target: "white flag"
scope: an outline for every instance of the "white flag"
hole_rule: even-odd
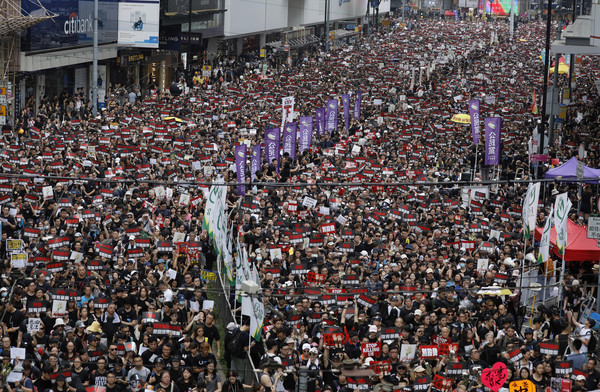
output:
[[[540,183],[532,184],[530,183],[528,187],[527,192],[523,206],[523,219],[525,238],[527,239],[532,238],[532,234],[535,229],[536,222],[539,197]]]
[[[542,234],[540,245],[538,260],[538,264],[542,264],[542,262],[545,266],[549,259],[550,240],[551,236],[551,230],[553,218],[553,211],[552,206],[550,213],[547,218]]]
[[[557,236],[556,240],[556,244],[559,250],[559,255],[564,256],[565,249],[568,243],[567,234],[567,221],[569,212],[571,208],[572,204],[568,197],[568,195],[566,192],[556,196],[556,200],[554,206],[554,222]]]

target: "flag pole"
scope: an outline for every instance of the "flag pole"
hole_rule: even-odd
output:
[[[479,143],[477,144],[476,145],[476,152],[475,156],[474,169],[472,177],[472,179],[474,179],[477,171],[478,153],[478,147]]]
[[[559,297],[558,305],[560,310],[561,316],[562,314],[562,299],[563,301],[562,290],[561,285],[564,280],[565,272],[565,258],[564,260],[567,245],[565,241],[564,249],[562,253],[561,273],[560,276],[558,299]]]

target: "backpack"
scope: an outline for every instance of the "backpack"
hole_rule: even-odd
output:
[[[244,346],[243,347],[243,343],[241,340],[241,336],[242,334],[240,328],[236,328],[233,333],[226,346],[226,348],[230,353],[231,354],[239,354],[239,351],[242,351]]]
[[[595,354],[597,347],[597,338],[595,333],[592,329],[590,332],[590,338],[588,344],[588,353],[591,354]]]

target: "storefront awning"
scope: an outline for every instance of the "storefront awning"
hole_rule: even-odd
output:
[[[90,46],[71,49],[63,49],[49,52],[39,53],[22,52],[20,59],[20,71],[25,72],[33,72],[48,69],[70,66],[80,64],[91,63],[93,59],[93,47]],[[115,43],[113,44],[100,45],[98,49],[98,59],[99,61],[117,58],[118,45]]]

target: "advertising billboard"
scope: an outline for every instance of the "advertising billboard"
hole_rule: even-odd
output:
[[[39,15],[43,12],[40,8],[40,4],[51,12],[57,14],[55,18],[47,20],[28,29],[21,42],[23,51],[30,51],[67,48],[89,45],[93,44],[93,23],[94,1],[88,1],[40,0],[40,2],[22,2],[23,14]],[[118,0],[99,0],[98,28],[99,43],[117,42]]]
[[[516,15],[518,12],[518,0],[495,0],[493,1],[488,1],[487,12],[488,12],[494,15],[498,15],[502,16],[509,15],[511,8],[511,2],[512,2]]]
[[[154,48],[159,48],[159,28],[160,4],[159,0],[147,0],[143,1],[128,1],[119,3],[118,42],[120,46]]]

